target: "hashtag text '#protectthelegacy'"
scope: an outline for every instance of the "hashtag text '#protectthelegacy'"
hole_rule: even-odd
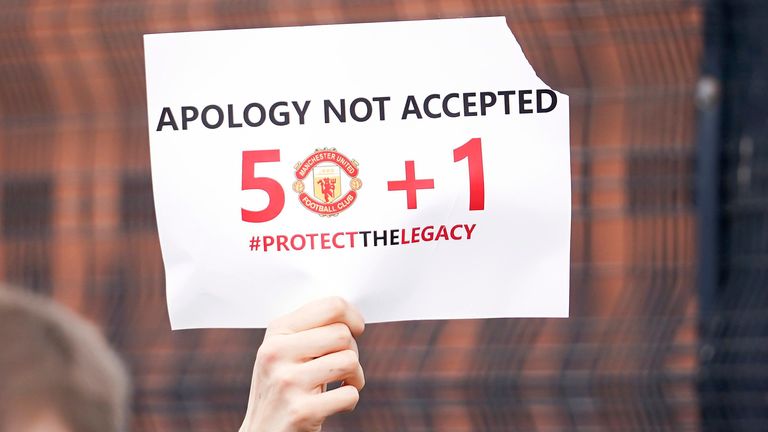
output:
[[[307,250],[321,250],[411,245],[439,241],[470,241],[475,233],[476,224],[456,224],[454,225],[434,225],[418,227],[376,230],[343,231],[330,233],[277,234],[269,235],[254,235],[249,239],[248,243],[250,251],[271,252],[285,252]]]

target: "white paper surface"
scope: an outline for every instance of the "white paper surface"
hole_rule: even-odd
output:
[[[145,35],[149,131],[154,192],[159,233],[166,272],[168,305],[172,328],[223,327],[264,327],[274,318],[319,297],[339,294],[358,307],[368,322],[496,317],[567,317],[569,302],[570,183],[568,96],[549,92],[530,66],[503,17]],[[322,216],[301,203],[310,201],[295,191],[298,165],[318,150],[323,148],[326,161],[305,171],[304,192],[324,211],[344,210],[333,216]],[[412,161],[413,179],[415,201],[409,210],[405,183],[408,161]],[[257,212],[268,207],[275,209],[264,222],[250,222],[242,210]],[[346,100],[347,120],[342,123],[324,101],[340,111],[341,98]],[[403,118],[410,94],[422,118],[412,110]],[[252,158],[275,159],[279,150],[279,162],[259,162]]]

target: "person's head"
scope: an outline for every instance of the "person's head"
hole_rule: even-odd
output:
[[[116,432],[124,430],[127,421],[129,381],[123,364],[95,327],[68,310],[48,300],[0,284],[0,432]]]

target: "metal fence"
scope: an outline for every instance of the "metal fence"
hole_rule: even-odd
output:
[[[414,322],[370,325],[359,345],[368,383],[356,412],[330,420],[326,430],[365,431],[685,431],[702,429],[697,391],[698,362],[695,211],[693,206],[695,119],[693,90],[699,75],[702,27],[701,2],[680,0],[334,0],[310,1],[44,0],[35,2],[6,1],[0,11],[0,278],[52,295],[100,324],[130,365],[135,382],[133,431],[205,431],[236,430],[244,412],[252,362],[263,333],[256,330],[202,330],[170,332],[165,305],[163,272],[154,219],[148,153],[142,34],[156,32],[471,16],[504,15],[533,66],[545,82],[571,96],[573,197],[571,319],[514,319]],[[741,200],[730,204],[733,236],[750,236],[739,217],[750,218],[764,238],[762,213],[741,213]],[[765,256],[759,255],[751,272],[732,277],[760,287],[764,282]],[[732,267],[743,265],[736,251],[724,253]],[[758,339],[738,340],[746,345],[765,343],[765,330]],[[753,175],[765,176],[765,167],[755,166]],[[734,157],[746,151],[735,148],[728,153]]]
[[[715,97],[702,98],[698,138],[698,149],[700,164],[698,188],[701,250],[700,267],[701,309],[700,400],[704,430],[759,431],[768,428],[768,291],[766,285],[768,242],[768,92],[768,40],[764,35],[768,22],[768,3],[752,0],[711,0],[706,5],[704,75],[720,83],[721,93]]]

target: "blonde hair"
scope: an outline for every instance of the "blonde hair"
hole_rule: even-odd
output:
[[[47,299],[0,284],[0,425],[15,412],[29,413],[38,410],[52,410],[75,432],[118,432],[126,429],[129,393],[129,380],[123,363],[94,326],[67,309]]]

